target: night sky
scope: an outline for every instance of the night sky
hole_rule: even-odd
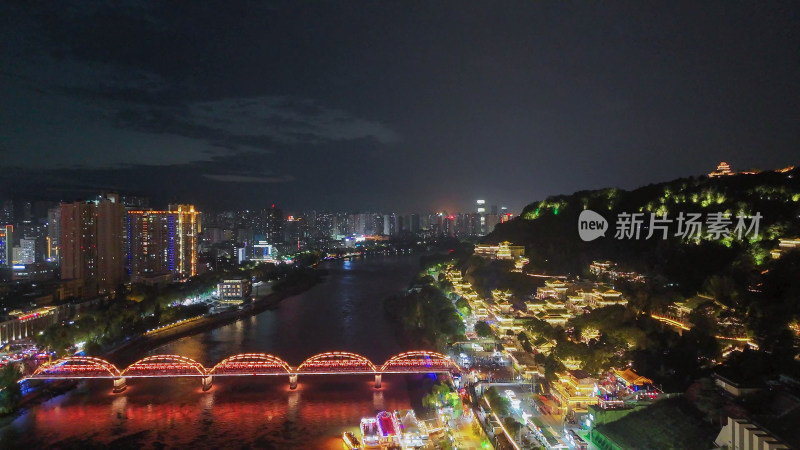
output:
[[[276,203],[288,210],[308,209],[392,211],[471,210],[477,197],[514,210],[548,195],[611,186],[627,188],[710,171],[723,159],[737,169],[782,167],[800,162],[800,2],[722,1],[659,2],[431,1],[242,2],[238,1],[22,1],[0,2],[0,194],[1,198],[75,200],[107,189],[150,196],[156,205],[170,201],[191,202],[205,209],[257,208]]]

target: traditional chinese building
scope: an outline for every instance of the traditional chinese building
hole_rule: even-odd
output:
[[[513,245],[507,240],[496,245],[486,244],[479,244],[475,246],[474,253],[479,256],[503,260],[515,260],[524,257],[525,251],[525,246]]]
[[[558,380],[551,384],[551,390],[553,397],[559,405],[565,415],[574,415],[579,416],[587,413],[587,407],[598,403],[597,390],[597,380],[582,370],[570,370],[563,373],[557,373]]]
[[[800,249],[800,237],[795,238],[783,238],[779,239],[778,248],[774,249],[770,252],[773,259],[778,259],[782,254],[795,249]]]
[[[735,174],[731,169],[730,165],[725,161],[719,163],[715,171],[710,172],[708,175],[710,177],[715,177],[726,176]]]
[[[646,390],[653,385],[653,381],[648,378],[639,375],[634,371],[629,368],[624,370],[612,369],[612,375],[616,381],[626,388],[632,391]]]

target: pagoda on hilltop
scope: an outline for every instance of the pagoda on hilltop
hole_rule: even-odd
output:
[[[723,161],[719,163],[715,171],[710,172],[708,175],[710,177],[717,177],[731,175],[736,174],[731,171],[731,167],[728,163]]]

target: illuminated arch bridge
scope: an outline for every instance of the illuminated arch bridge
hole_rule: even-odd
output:
[[[66,357],[43,365],[25,379],[111,379],[114,383],[114,392],[122,392],[126,387],[126,378],[141,378],[199,377],[202,381],[204,391],[210,388],[214,377],[251,376],[288,376],[291,388],[296,389],[298,375],[366,374],[375,376],[375,387],[380,388],[382,374],[442,373],[458,371],[458,366],[448,357],[440,353],[422,350],[405,352],[392,357],[379,367],[362,355],[345,352],[329,352],[313,355],[295,368],[277,356],[263,353],[238,354],[224,359],[211,368],[206,368],[200,363],[184,356],[174,355],[157,355],[146,357],[121,370],[111,363],[100,358],[76,356]]]

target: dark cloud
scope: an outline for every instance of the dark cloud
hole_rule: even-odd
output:
[[[133,106],[114,112],[115,125],[125,128],[152,133],[171,134],[202,140],[234,150],[239,146],[259,148],[266,150],[275,147],[318,144],[356,139],[373,139],[379,143],[390,144],[400,139],[392,130],[379,123],[357,118],[343,111],[326,108],[309,101],[276,97],[252,97],[201,102],[169,107],[155,107],[151,105]]]
[[[88,1],[0,2],[0,171],[0,196],[80,196],[91,190],[116,189],[151,195],[158,201],[190,201],[208,207],[254,207],[275,202],[301,207],[400,210],[469,207],[477,196],[515,208],[549,194],[603,186],[631,186],[707,171],[723,158],[737,167],[775,167],[795,162],[800,130],[800,27],[797,2],[550,3],[542,2],[299,2],[209,1],[188,5],[184,2]]]
[[[294,177],[290,175],[287,175],[275,177],[270,177],[247,175],[243,175],[229,174],[225,175],[215,174],[204,174],[203,176],[212,180],[230,183],[286,183],[294,181]]]

